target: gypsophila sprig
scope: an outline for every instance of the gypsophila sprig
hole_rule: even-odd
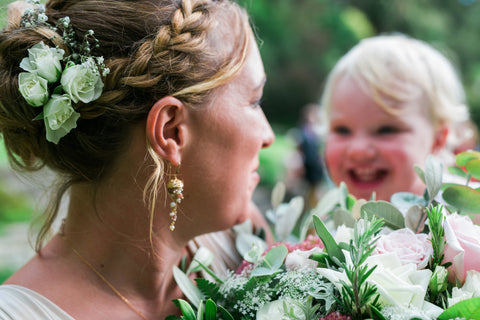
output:
[[[59,29],[63,30],[62,39],[70,51],[70,55],[65,56],[65,51],[57,47],[51,48],[42,41],[28,49],[28,57],[23,58],[19,66],[26,72],[21,72],[18,77],[19,91],[29,105],[36,107],[43,107],[43,109],[33,120],[44,120],[47,140],[55,144],[77,126],[77,122],[81,115],[76,110],[78,102],[87,103],[94,101],[100,97],[104,86],[101,77],[105,77],[110,71],[105,66],[103,57],[96,57],[91,55],[91,42],[98,48],[98,42],[92,30],[87,31],[81,42],[76,41],[76,34],[68,16],[59,19],[55,27],[48,24],[48,18],[45,14],[45,7],[36,1],[31,1],[32,7],[27,8],[21,20],[22,26],[26,28],[47,27],[55,31]]]
[[[31,7],[27,7],[22,17],[20,22],[22,26],[27,28],[34,27],[40,25],[45,25],[48,19],[48,18],[45,14],[45,6],[37,0],[29,0],[25,1],[33,6]]]

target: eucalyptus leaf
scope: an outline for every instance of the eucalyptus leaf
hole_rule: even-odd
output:
[[[472,160],[466,163],[465,167],[467,171],[472,177],[476,179],[480,179],[480,160],[476,159],[474,160]]]
[[[446,320],[459,318],[468,319],[480,319],[480,297],[476,297],[470,299],[461,301],[457,303],[443,312],[438,318],[440,320]]]
[[[312,211],[313,215],[315,215],[319,217],[323,217],[327,215],[329,213],[339,204],[340,200],[340,189],[338,188],[335,188],[328,190],[325,194],[319,201],[316,206]]]
[[[425,184],[426,184],[425,175],[425,173],[422,168],[421,169],[418,165],[414,165],[414,169],[417,175],[424,183]]]
[[[235,241],[235,245],[237,250],[241,256],[245,258],[250,252],[255,247],[257,251],[261,251],[260,254],[264,252],[267,247],[267,243],[259,237],[252,234],[246,233],[241,233],[237,235]]]
[[[288,253],[288,250],[285,245],[280,245],[278,246],[273,248],[268,251],[264,257],[264,264],[268,265],[270,268],[274,268],[276,269],[281,267]]]
[[[282,182],[278,182],[275,186],[272,191],[271,198],[271,203],[274,210],[276,210],[278,206],[282,203],[285,196],[286,191],[286,187],[284,183]]]
[[[445,202],[450,205],[456,207],[460,212],[467,213],[480,213],[480,192],[476,190],[466,186],[450,186],[444,190],[442,196]]]
[[[390,228],[394,230],[404,228],[405,226],[404,218],[401,212],[394,206],[390,203],[385,201],[370,201],[361,206],[362,216],[365,214],[369,219],[375,216],[384,219],[385,226]]]
[[[341,208],[347,210],[348,210],[348,204],[347,204],[349,193],[348,194],[348,189],[345,183],[343,182],[341,182],[339,187],[340,191],[340,195],[339,202]]]
[[[314,211],[310,210],[303,217],[299,227],[299,239],[306,239],[306,237],[312,223],[312,216],[313,212]]]
[[[420,205],[413,205],[407,212],[405,216],[405,226],[411,230],[415,233],[419,233],[423,231],[424,227],[425,219],[426,215],[425,214],[424,209],[425,208]]]
[[[314,223],[317,234],[321,239],[330,258],[335,261],[340,267],[341,263],[345,263],[345,257],[342,251],[324,224],[319,217],[313,216]]]
[[[285,245],[280,245],[273,248],[268,251],[263,258],[263,262],[258,265],[251,273],[252,276],[264,276],[273,275],[282,271],[281,266],[283,265],[285,258],[288,254],[288,250]]]
[[[251,272],[251,276],[253,277],[266,276],[270,276],[274,275],[283,271],[281,268],[274,268],[260,267],[261,266],[257,267]]]
[[[460,167],[461,167],[465,166],[467,162],[472,161],[470,160],[480,159],[480,152],[476,151],[470,151],[472,150],[468,151],[462,152],[456,155],[456,165]]]
[[[427,206],[427,203],[424,198],[415,194],[408,192],[399,192],[392,195],[390,200],[391,204],[395,206],[400,212],[405,215],[410,208],[415,205]]]
[[[353,219],[356,220],[360,219],[361,217],[361,208],[363,205],[363,204],[367,203],[367,200],[363,199],[358,199],[353,206],[351,211]]]
[[[199,290],[188,276],[176,266],[173,266],[173,274],[175,281],[189,301],[194,305],[198,305],[204,297],[200,290]]]
[[[335,228],[337,228],[342,225],[344,225],[348,227],[353,228],[355,220],[350,212],[341,208],[339,208],[334,212],[333,217],[333,219],[335,224]]]
[[[443,166],[441,162],[432,155],[429,155],[426,160],[425,169],[425,181],[429,195],[429,199],[434,199],[440,190],[442,186]]]
[[[285,241],[292,232],[303,210],[304,206],[304,200],[302,196],[297,196],[292,198],[288,204],[282,204],[278,206],[276,212],[276,216],[275,231],[276,241]]]
[[[465,171],[458,167],[455,166],[451,166],[447,168],[448,172],[454,175],[459,176],[466,179],[468,175]]]

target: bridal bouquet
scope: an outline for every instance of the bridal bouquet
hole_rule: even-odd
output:
[[[180,299],[175,301],[183,313],[183,317],[171,316],[166,319],[289,319],[316,320],[329,319],[480,319],[480,228],[469,215],[480,213],[480,192],[469,186],[471,178],[480,178],[480,153],[468,152],[457,155],[457,167],[449,168],[451,174],[460,175],[466,181],[465,185],[442,183],[444,169],[432,156],[427,159],[425,170],[414,168],[427,186],[424,197],[406,193],[395,194],[389,202],[356,200],[343,185],[328,192],[301,225],[296,237],[292,237],[292,219],[296,220],[303,208],[303,203],[296,197],[288,203],[278,204],[283,192],[274,189],[272,203],[274,208],[266,216],[276,220],[273,230],[279,242],[269,248],[259,239],[247,234],[239,236],[238,249],[244,252],[244,261],[239,268],[221,279],[206,267],[213,256],[207,251],[199,249],[188,271],[174,269],[175,278],[190,302]],[[196,279],[195,285],[186,274],[200,269],[206,270],[211,277]],[[245,246],[243,239],[254,245]]]

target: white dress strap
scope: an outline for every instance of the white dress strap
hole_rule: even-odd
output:
[[[0,320],[71,320],[75,319],[69,315],[52,302],[40,294],[22,286],[14,285],[0,285]]]

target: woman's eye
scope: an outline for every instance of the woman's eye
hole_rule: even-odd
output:
[[[254,108],[261,108],[261,106],[263,102],[263,100],[261,99],[256,101],[252,104],[253,109]]]
[[[335,126],[337,127],[333,127],[331,131],[339,135],[349,135],[351,132],[349,128],[344,126]]]
[[[385,135],[397,133],[400,131],[399,129],[393,126],[381,126],[377,131],[378,134]]]

